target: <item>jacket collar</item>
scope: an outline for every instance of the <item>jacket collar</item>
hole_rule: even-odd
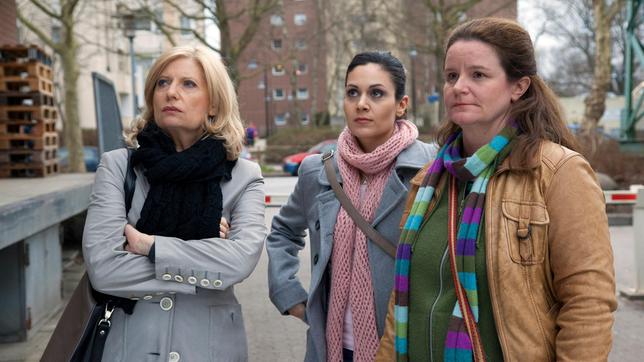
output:
[[[406,148],[400,153],[396,159],[394,167],[395,171],[404,168],[421,169],[425,164],[427,151],[420,141],[414,141],[411,145]],[[322,185],[326,186],[330,186],[324,167],[321,167],[318,178],[318,182]],[[342,177],[338,169],[336,157],[338,157],[337,150],[333,155],[333,162],[336,172],[338,182],[342,184]]]
[[[542,153],[544,145],[544,142],[542,141],[539,146],[539,152],[532,155],[530,157],[525,163],[525,165],[519,165],[519,160],[516,153],[510,152],[509,156],[504,159],[495,172],[495,174],[499,174],[506,171],[527,171],[535,169],[539,167],[541,163]]]

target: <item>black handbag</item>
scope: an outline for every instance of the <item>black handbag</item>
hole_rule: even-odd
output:
[[[104,346],[111,327],[111,316],[116,308],[122,308],[127,315],[133,312],[136,302],[129,299],[100,293],[92,288],[88,275],[85,273],[73,293],[54,331],[40,361],[100,362],[102,358]],[[136,176],[131,161],[132,149],[128,149],[128,165],[124,183],[126,214],[130,209],[135,187]]]

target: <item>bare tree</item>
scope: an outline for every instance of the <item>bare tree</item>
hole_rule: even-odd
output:
[[[18,20],[59,56],[64,75],[64,117],[63,132],[66,145],[69,151],[69,169],[73,172],[85,172],[82,147],[82,135],[79,118],[78,107],[78,94],[77,85],[80,72],[77,61],[78,51],[78,45],[74,29],[77,22],[77,17],[80,0],[60,0],[60,6],[56,9],[39,0],[28,0],[29,3],[54,22],[60,29],[60,38],[56,39],[49,33],[43,31],[41,27],[27,17],[19,5],[17,12]]]
[[[242,4],[236,0],[192,0],[179,2],[175,0],[163,0],[163,3],[177,11],[183,17],[192,21],[211,22],[219,29],[220,37],[219,44],[209,38],[199,29],[193,27],[187,28],[158,17],[153,7],[145,0],[140,0],[135,4],[136,8],[132,9],[132,5],[124,4],[132,10],[137,10],[151,20],[164,35],[170,44],[175,45],[177,44],[173,34],[177,31],[188,32],[204,45],[218,53],[228,66],[230,75],[236,87],[239,85],[240,75],[238,61],[244,51],[253,40],[259,30],[261,22],[265,17],[277,8],[278,0],[245,0]],[[237,25],[234,23],[243,23],[244,29],[240,37],[234,39],[231,27]]]
[[[546,61],[554,65],[544,73],[544,78],[557,94],[565,96],[571,96],[586,93],[591,89],[595,64],[596,42],[596,28],[592,0],[546,0],[539,2],[536,6],[543,18],[548,20],[543,22],[539,34],[547,35],[557,40],[557,44],[548,51],[550,55]],[[612,53],[611,60],[612,65],[610,91],[620,95],[623,90],[622,57],[625,48],[624,41],[624,29],[623,25],[625,13],[622,8],[616,15],[610,28]]]
[[[611,28],[613,21],[619,12],[624,6],[624,0],[616,0],[608,3],[604,0],[593,0],[593,12],[595,24],[595,44],[596,48],[594,58],[593,79],[589,95],[584,99],[585,107],[584,115],[582,121],[582,126],[586,132],[591,133],[595,130],[605,110],[605,105],[606,95],[609,89],[611,82],[611,68],[612,48],[611,43],[612,39]]]

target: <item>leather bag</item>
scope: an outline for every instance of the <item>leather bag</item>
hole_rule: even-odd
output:
[[[117,307],[123,309],[125,313],[132,314],[136,301],[105,294],[99,292],[92,288],[87,272],[85,273],[73,293],[50,339],[41,359],[46,362],[52,361],[95,362],[101,361],[104,347],[111,325],[111,315]],[[124,183],[126,215],[130,209],[135,187],[136,176],[131,161],[132,149],[128,149],[128,165]]]

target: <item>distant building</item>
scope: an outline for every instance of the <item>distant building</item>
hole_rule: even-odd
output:
[[[80,46],[78,61],[81,74],[78,81],[79,110],[81,126],[84,131],[86,145],[95,142],[94,132],[96,125],[91,73],[98,72],[113,81],[118,95],[122,119],[126,126],[132,119],[132,104],[135,100],[138,108],[144,107],[143,91],[144,81],[147,71],[157,56],[172,46],[165,36],[152,22],[148,23],[148,30],[139,30],[135,32],[134,44],[136,63],[136,97],[132,96],[130,56],[129,51],[129,42],[119,24],[119,5],[125,1],[90,1],[79,7],[78,22],[76,27],[77,39]],[[202,21],[194,21],[182,18],[178,11],[161,0],[153,0],[147,2],[153,12],[164,22],[176,27],[193,27],[203,34],[205,25]],[[20,8],[37,25],[55,38],[59,36],[61,30],[58,24],[29,2],[22,2]],[[46,49],[45,43],[19,23],[19,42],[37,44]],[[190,32],[176,30],[171,32],[177,44],[200,44]],[[54,60],[56,97],[63,100],[62,72]],[[55,5],[57,1],[47,0],[46,5]],[[1,16],[5,16],[5,11],[0,11]],[[6,23],[0,19],[0,24]]]
[[[261,137],[281,127],[304,125],[310,124],[327,111],[326,75],[325,50],[326,46],[320,27],[316,0],[285,0],[261,21],[260,28],[252,42],[243,53],[237,65],[240,73],[240,81],[238,91],[241,115],[245,122],[255,124]],[[232,25],[232,39],[238,39],[248,24],[248,19]],[[228,11],[233,13],[245,5],[246,1],[226,0]]]
[[[16,9],[16,4],[14,0],[4,0],[0,2],[0,45],[13,44],[17,42]]]

